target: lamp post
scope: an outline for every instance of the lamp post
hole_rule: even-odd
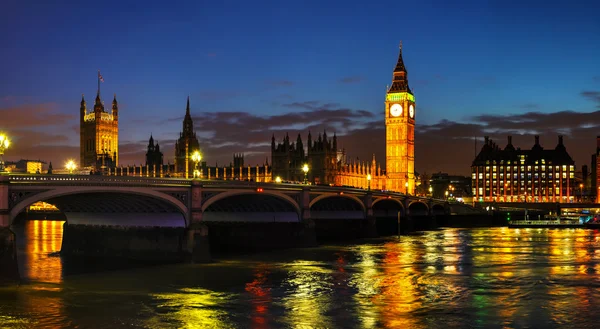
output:
[[[431,198],[433,195],[433,191],[432,186],[429,186],[429,192]]]
[[[585,186],[581,183],[579,184],[580,190],[580,203],[584,202],[583,201],[582,192],[583,194],[583,186]]]
[[[10,146],[10,142],[7,136],[0,134],[0,173],[4,172],[5,170],[4,162],[3,159],[4,151]]]
[[[192,155],[192,160],[194,161],[195,165],[194,173],[193,177],[196,178],[201,178],[198,176],[200,176],[198,168],[198,164],[201,160],[202,159],[201,155],[199,151],[195,151]]]
[[[449,194],[448,190],[445,191],[445,195],[446,201],[448,198],[448,192]]]
[[[371,181],[372,177],[371,174],[367,174],[367,177],[366,177],[368,185],[368,189],[366,190],[370,191]]]
[[[304,184],[307,184],[308,182],[307,178],[307,174],[309,170],[309,168],[308,164],[304,164],[302,168],[302,169],[304,173]]]
[[[66,168],[69,172],[69,174],[72,174],[73,172],[77,167],[77,166],[73,160],[68,160],[68,161],[65,166]]]
[[[408,195],[408,189],[409,183],[408,182],[409,181],[405,182],[405,194]]]
[[[279,176],[278,175],[275,179],[276,184],[277,183],[281,183],[282,181],[281,177]]]

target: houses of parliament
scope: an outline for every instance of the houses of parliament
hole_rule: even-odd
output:
[[[181,131],[174,147],[174,163],[164,163],[163,151],[151,135],[147,147],[145,166],[119,166],[118,151],[118,105],[115,94],[112,104],[112,112],[107,112],[101,99],[99,87],[93,110],[88,114],[85,100],[82,98],[80,112],[80,166],[91,168],[91,172],[108,175],[128,175],[152,177],[172,177],[235,180],[246,180],[260,182],[282,181],[301,182],[306,178],[312,184],[338,185],[396,191],[413,194],[415,189],[414,148],[416,108],[415,98],[409,86],[407,70],[402,57],[402,46],[400,46],[399,56],[392,74],[392,83],[387,90],[384,103],[385,111],[386,141],[386,166],[384,170],[374,157],[366,161],[347,161],[346,150],[339,150],[336,135],[329,137],[326,131],[313,137],[309,131],[305,145],[300,135],[292,142],[287,134],[279,144],[274,135],[271,138],[271,166],[267,161],[260,165],[250,166],[245,164],[243,154],[235,154],[230,164],[221,166],[207,166],[206,159],[199,160],[193,158],[193,154],[201,148],[193,127],[189,96],[187,102]],[[305,163],[310,170],[305,174],[303,170]]]

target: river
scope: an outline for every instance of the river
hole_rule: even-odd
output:
[[[30,221],[16,228],[19,250],[20,270],[24,280],[20,287],[0,287],[0,328],[270,328],[596,328],[600,317],[600,231],[580,229],[512,229],[506,228],[446,229],[408,236],[373,239],[355,243],[223,257],[210,264],[183,264],[113,270],[68,269],[69,265],[57,255],[62,240],[62,221]]]

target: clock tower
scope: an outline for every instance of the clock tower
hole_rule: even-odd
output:
[[[402,44],[400,44],[400,48],[398,60],[395,68],[393,72],[393,79],[391,87],[388,88],[386,96],[385,107],[386,143],[386,177],[387,175],[386,188],[389,190],[413,194],[415,187],[414,164],[414,132],[416,112],[416,107],[415,98],[408,84],[407,71],[404,64],[402,56]]]

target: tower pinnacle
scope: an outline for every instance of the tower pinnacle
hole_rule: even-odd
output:
[[[402,54],[402,42],[400,42],[398,60],[393,72],[393,81],[392,86],[388,89],[388,93],[408,92],[408,93],[412,94],[411,90],[408,83],[407,72],[403,59]]]

